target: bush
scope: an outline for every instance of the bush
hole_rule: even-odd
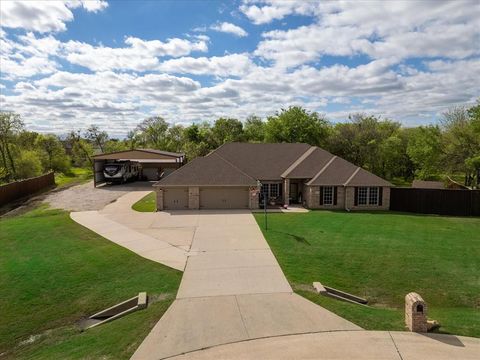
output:
[[[42,173],[42,164],[40,159],[38,155],[35,151],[27,150],[29,151],[22,151],[19,157],[16,162],[17,176],[20,179],[24,179],[41,175]]]

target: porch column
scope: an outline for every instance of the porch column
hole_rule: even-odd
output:
[[[289,205],[290,189],[290,179],[284,179],[284,188],[283,195],[284,199],[283,204],[285,205]]]

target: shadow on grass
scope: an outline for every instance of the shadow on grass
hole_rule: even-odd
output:
[[[279,234],[286,235],[292,238],[298,242],[303,244],[310,245],[312,244],[305,238],[305,237],[281,231],[270,230],[268,231],[273,232]]]

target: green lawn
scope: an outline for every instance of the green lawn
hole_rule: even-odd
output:
[[[88,168],[77,168],[73,167],[75,168],[71,168],[71,174],[55,173],[55,182],[58,187],[62,187],[73,183],[78,184],[85,182],[92,179],[92,170]]]
[[[141,212],[152,212],[156,211],[156,192],[151,192],[140,200],[136,202],[136,203],[132,205],[132,209]]]
[[[265,232],[263,213],[254,215],[288,279],[298,293],[367,329],[390,330],[403,330],[404,296],[412,290],[421,294],[429,306],[429,317],[438,320],[442,325],[441,332],[480,337],[480,218],[464,218],[412,215],[389,212],[383,213],[312,211],[304,214],[268,214],[269,230]],[[338,301],[315,294],[310,285],[315,281],[365,297],[369,300],[370,308]]]
[[[62,359],[93,358],[112,359],[128,359],[174,299],[181,277],[180,272],[140,257],[125,249],[114,244],[72,221],[67,212],[40,208],[21,216],[0,220],[0,307],[1,311],[0,328],[0,353],[8,351],[7,358]],[[78,320],[135,295],[142,291],[147,291],[151,301],[148,308],[107,324],[82,332],[75,326]],[[18,345],[22,341],[40,333],[39,339],[29,345]]]

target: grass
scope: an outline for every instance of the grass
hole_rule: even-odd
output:
[[[156,192],[152,192],[147,195],[132,205],[132,209],[141,212],[152,212],[156,211]]]
[[[58,187],[61,187],[69,185],[73,183],[78,184],[85,182],[93,178],[92,171],[90,168],[77,168],[73,167],[75,168],[71,168],[71,172],[69,174],[57,173],[55,175],[55,182]]]
[[[180,272],[140,257],[125,249],[114,244],[72,221],[67,212],[39,208],[24,215],[0,220],[0,307],[1,311],[0,330],[0,353],[7,352],[7,357],[18,359],[66,359],[94,358],[111,359],[128,359],[174,299],[181,277]],[[141,291],[147,291],[149,298],[154,300],[147,309],[81,333],[76,325],[78,320],[135,295]],[[18,343],[36,335],[40,336],[32,343],[24,346]]]
[[[375,330],[404,330],[404,296],[411,291],[419,292],[429,306],[429,317],[441,321],[441,332],[480,337],[480,218],[464,218],[412,215],[390,212],[383,213],[312,211],[304,214],[269,214],[269,231],[264,230],[263,214],[256,214],[255,217],[289,281],[298,293],[365,328]],[[315,281],[365,297],[369,300],[370,307],[349,304],[320,296],[312,292],[311,284]]]

